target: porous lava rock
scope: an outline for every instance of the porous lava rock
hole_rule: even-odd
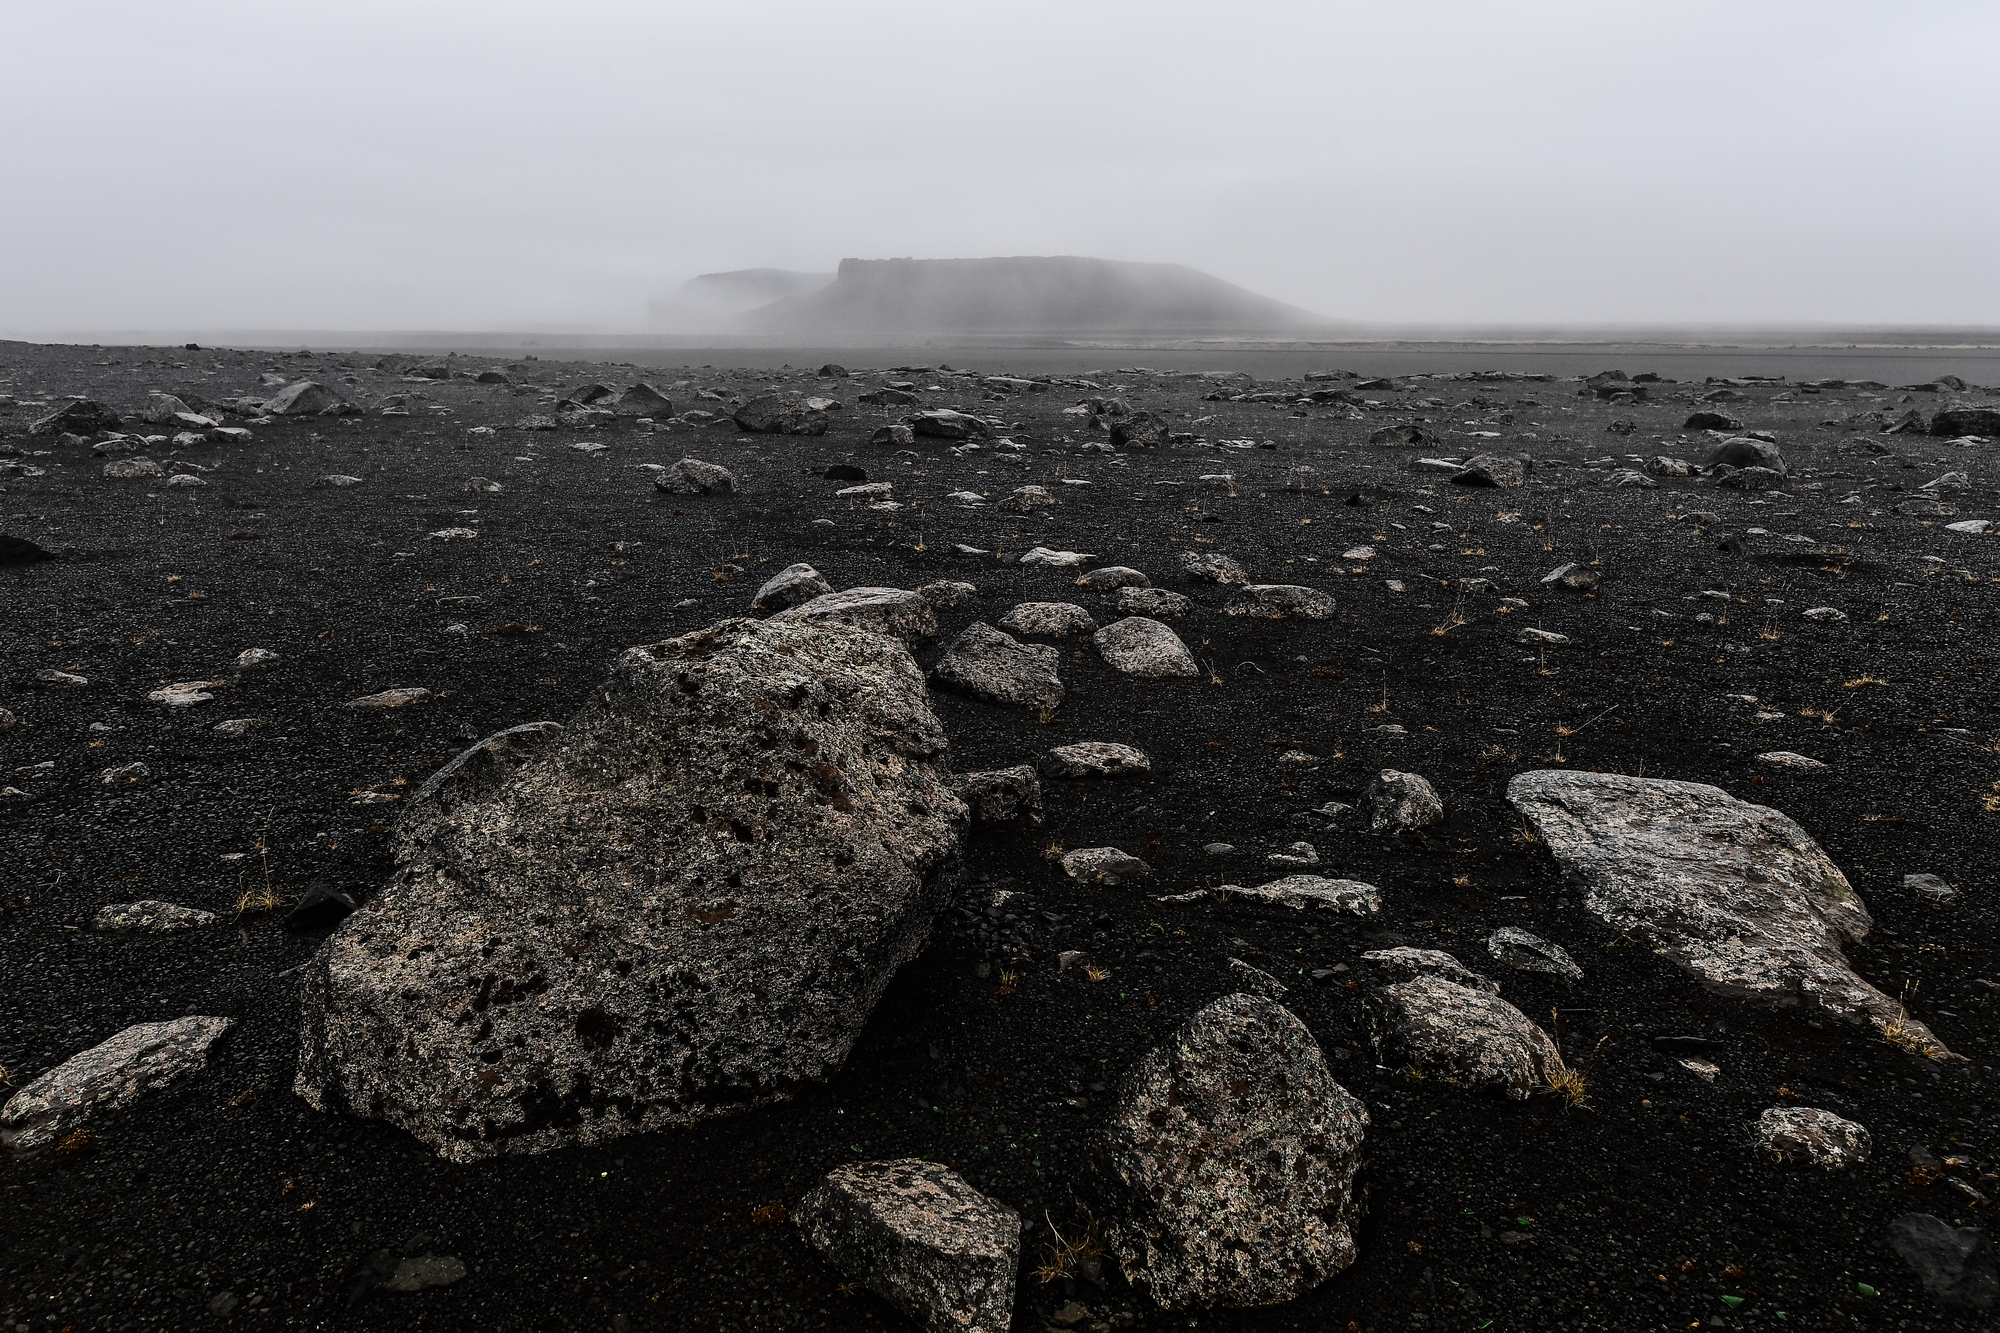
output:
[[[1823,1109],[1797,1106],[1767,1107],[1752,1128],[1752,1144],[1761,1152],[1776,1161],[1809,1163],[1826,1170],[1842,1170],[1869,1157],[1873,1138],[1863,1126]]]

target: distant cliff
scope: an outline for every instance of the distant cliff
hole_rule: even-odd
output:
[[[924,260],[842,260],[836,280],[819,290],[775,301],[743,315],[741,325],[752,331],[869,334],[1026,333],[1133,333],[1178,334],[1289,332],[1327,326],[1334,322],[1183,266],[1060,256]]]

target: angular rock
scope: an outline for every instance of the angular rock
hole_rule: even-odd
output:
[[[834,591],[832,585],[810,564],[801,562],[790,565],[775,575],[762,586],[753,599],[752,608],[757,611],[776,612],[810,601],[817,597]]]
[[[1394,834],[1435,824],[1444,818],[1444,806],[1431,784],[1420,775],[1385,768],[1380,770],[1361,795],[1360,810],[1369,818],[1369,832],[1376,834]]]
[[[835,1168],[801,1201],[793,1217],[811,1244],[844,1274],[870,1288],[930,1333],[1008,1333],[1013,1311],[1021,1225],[1018,1213],[989,1199],[942,1163],[911,1158],[845,1164]]]
[[[1945,1308],[1983,1312],[2000,1309],[2000,1267],[1996,1266],[1995,1250],[1987,1228],[1971,1226],[1958,1228],[1930,1214],[1908,1213],[1896,1218],[1889,1227],[1890,1245],[1918,1278],[1927,1293]]]
[[[976,585],[962,581],[938,580],[921,586],[916,590],[937,611],[953,609],[975,598],[979,594]]]
[[[1783,474],[1789,470],[1777,445],[1766,440],[1745,436],[1724,439],[1714,449],[1704,464],[1704,469],[1712,469],[1720,465],[1741,469],[1761,468]]]
[[[173,933],[212,926],[217,918],[214,912],[156,900],[139,900],[130,903],[108,905],[99,909],[91,928],[100,932],[138,931],[152,933]]]
[[[1830,766],[1823,762],[1791,751],[1771,751],[1755,755],[1755,761],[1764,767],[1801,772],[1826,771]]]
[[[1051,507],[1057,503],[1056,497],[1045,487],[1037,485],[1029,485],[1018,488],[1000,501],[996,507],[999,512],[1013,514],[1025,514]]]
[[[1144,588],[1150,585],[1150,579],[1142,571],[1124,566],[1104,566],[1080,576],[1077,581],[1078,586],[1104,591],[1128,588]]]
[[[479,747],[464,766],[435,778],[408,803],[397,831],[395,880],[331,935],[306,972],[297,1092],[317,1109],[387,1119],[457,1162],[585,1144],[749,1110],[839,1068],[891,975],[925,945],[934,916],[955,898],[967,812],[944,784],[945,737],[907,650],[892,639],[834,623],[730,620],[675,640],[628,650],[565,728],[528,746]]]
[[[1492,957],[1515,969],[1553,975],[1572,982],[1583,979],[1583,971],[1561,947],[1519,927],[1505,926],[1496,930],[1486,939],[1486,948]]]
[[[1025,707],[1040,711],[1057,708],[1065,692],[1058,673],[1060,653],[1050,646],[1022,644],[1010,635],[976,621],[954,638],[932,672],[934,680],[990,702]]]
[[[618,397],[612,409],[617,416],[663,420],[674,415],[672,403],[662,392],[643,382],[634,384]]]
[[[915,432],[908,426],[897,422],[877,428],[870,436],[870,443],[903,446],[913,445],[915,441]],[[868,395],[863,394],[861,398],[863,402],[868,401]]]
[[[1574,562],[1569,562],[1561,565],[1542,577],[1540,581],[1543,586],[1553,586],[1576,592],[1591,592],[1601,586],[1601,574],[1589,566]]]
[[[1901,1044],[1938,1059],[1950,1053],[1895,1002],[1856,975],[1840,949],[1842,938],[1860,940],[1873,925],[1865,905],[1824,851],[1791,818],[1766,807],[1743,802],[1708,784],[1542,769],[1514,776],[1506,798],[1529,822],[1568,876],[1581,883],[1586,907],[1615,931],[1633,937],[1722,991],[1787,1003],[1801,997],[1838,1016],[1871,1024]]]
[[[672,494],[736,494],[739,490],[738,481],[730,471],[720,466],[690,457],[681,460],[655,475],[653,486],[660,492]]]
[[[1420,426],[1412,425],[1396,425],[1380,428],[1369,435],[1370,445],[1387,446],[1429,447],[1438,443],[1438,437]]]
[[[1150,878],[1153,872],[1147,864],[1115,847],[1076,848],[1060,857],[1061,868],[1072,880],[1086,884],[1124,885],[1138,883]]]
[[[312,381],[307,380],[292,383],[264,403],[264,414],[272,416],[342,415],[359,411],[332,389]]]
[[[1532,466],[1532,460],[1524,456],[1493,454],[1489,453],[1477,455],[1466,460],[1462,470],[1447,479],[1454,484],[1466,486],[1509,489],[1524,486]]]
[[[934,610],[922,595],[912,590],[878,587],[862,587],[824,594],[773,615],[772,622],[802,622],[845,625],[912,642],[934,638],[939,631]]]
[[[1840,1170],[1866,1159],[1871,1153],[1872,1139],[1865,1127],[1819,1108],[1784,1106],[1767,1108],[1752,1127],[1752,1143],[1760,1152],[1780,1162],[1807,1162],[1827,1170]]]
[[[1226,961],[1229,977],[1229,983],[1243,993],[1275,1001],[1281,1001],[1288,992],[1288,988],[1269,973],[1255,967],[1239,958],[1229,957]]]
[[[1211,892],[1220,899],[1301,911],[1311,909],[1361,915],[1380,913],[1382,892],[1376,886],[1360,881],[1327,878],[1308,874],[1294,874],[1260,886],[1250,887],[1228,884],[1219,886]]]
[[[0,1107],[0,1144],[21,1152],[50,1146],[103,1111],[119,1109],[150,1093],[206,1068],[211,1047],[235,1024],[231,1018],[191,1016],[174,1020],[133,1025],[30,1081]]]
[[[172,425],[181,414],[193,415],[193,409],[185,402],[176,396],[158,391],[150,391],[144,404],[131,415],[138,420],[157,425]]]
[[[1146,753],[1132,746],[1111,742],[1085,741],[1054,747],[1036,761],[1041,775],[1054,779],[1085,779],[1121,777],[1152,773],[1152,761]]]
[[[1160,446],[1168,441],[1169,424],[1157,414],[1147,411],[1137,411],[1114,421],[1110,429],[1110,441],[1115,447],[1147,448]]]
[[[1009,768],[959,774],[952,781],[953,792],[966,804],[974,821],[981,823],[1001,823],[1023,817],[1031,823],[1039,823],[1043,815],[1043,801],[1040,783],[1033,765],[1023,764]]]
[[[815,436],[824,434],[827,428],[827,414],[808,406],[800,394],[775,394],[761,396],[750,400],[733,413],[733,419],[740,432],[801,436]]]
[[[1559,1051],[1550,1037],[1511,1004],[1490,991],[1453,983],[1431,973],[1373,991],[1366,999],[1372,1041],[1384,1065],[1410,1064],[1455,1086],[1495,1089],[1517,1101],[1544,1086],[1563,1069]]]
[[[1200,670],[1191,653],[1170,627],[1149,618],[1133,616],[1116,621],[1096,633],[1094,644],[1105,663],[1122,674],[1150,678],[1183,678],[1199,676]]]
[[[1319,621],[1330,619],[1334,613],[1334,601],[1330,594],[1308,587],[1297,585],[1247,585],[1223,609],[1232,616],[1272,619],[1292,619]]]
[[[1721,412],[1709,410],[1693,412],[1684,422],[1683,429],[1690,430],[1704,430],[1735,431],[1743,429],[1743,422],[1738,419]]]
[[[1002,628],[1016,634],[1055,637],[1094,633],[1098,626],[1085,608],[1071,603],[1045,602],[1017,604],[998,622]]]
[[[1461,986],[1484,990],[1497,995],[1500,991],[1499,985],[1483,975],[1470,971],[1453,956],[1442,951],[1400,946],[1393,948],[1363,952],[1361,958],[1395,980],[1407,980],[1422,976],[1430,976]]]
[[[1672,456],[1658,455],[1647,461],[1643,469],[1646,474],[1658,477],[1686,477],[1692,474],[1692,467],[1684,460]]]
[[[394,688],[358,698],[349,702],[347,707],[361,711],[380,711],[400,708],[427,701],[433,696],[429,689],[418,688]]]
[[[77,399],[52,413],[31,423],[28,433],[33,436],[48,436],[69,433],[86,436],[101,430],[107,430],[120,424],[119,414],[91,399]]]
[[[1188,596],[1159,588],[1126,586],[1118,588],[1114,601],[1114,608],[1123,614],[1153,617],[1186,615],[1194,605]]]
[[[1980,436],[2000,439],[2000,408],[1988,407],[1952,407],[1940,411],[1932,418],[1931,435],[1941,437]]]
[[[1242,566],[1232,558],[1219,552],[1205,552],[1185,551],[1180,554],[1180,561],[1183,572],[1189,579],[1228,585],[1248,585],[1249,578]]]
[[[1902,882],[1904,890],[1935,907],[1950,906],[1959,896],[1959,891],[1951,884],[1935,874],[1916,873],[1904,875]]]
[[[1045,565],[1060,568],[1076,568],[1097,557],[1093,555],[1069,551],[1057,551],[1038,546],[1031,549],[1020,557],[1018,563],[1026,565]]]
[[[1716,485],[1723,488],[1752,491],[1759,491],[1783,489],[1787,483],[1786,473],[1762,467],[1748,467],[1732,470],[1725,468],[1717,470]]]
[[[1353,1263],[1357,1255],[1355,1232],[1364,1206],[1353,1188],[1369,1117],[1362,1103],[1334,1080],[1317,1042],[1295,1016],[1272,1000],[1239,992],[1212,1002],[1136,1063],[1125,1079],[1106,1129],[1096,1172],[1105,1196],[1107,1238],[1126,1279],[1163,1309],[1267,1306],[1293,1300]]]
[[[908,420],[915,435],[958,440],[982,440],[991,438],[991,429],[979,418],[947,409],[919,411]]]

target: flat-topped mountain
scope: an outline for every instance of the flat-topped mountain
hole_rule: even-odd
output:
[[[1209,333],[1290,332],[1329,325],[1332,321],[1181,265],[1125,262],[1074,256],[1027,256],[974,259],[842,260],[836,280],[819,290],[778,300],[746,314],[744,324],[757,332],[865,333]]]

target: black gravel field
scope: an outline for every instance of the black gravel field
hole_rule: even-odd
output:
[[[1639,401],[1601,399],[1579,380],[1417,376],[1276,381],[1106,370],[1027,390],[933,363],[850,374],[455,358],[449,380],[408,376],[436,358],[1,344],[0,529],[57,557],[0,569],[0,704],[20,719],[0,744],[0,1060],[15,1087],[132,1024],[203,1013],[237,1020],[204,1072],[93,1123],[94,1140],[0,1162],[0,1333],[145,1329],[842,1330],[915,1327],[820,1260],[779,1213],[843,1160],[928,1155],[1021,1212],[1025,1225],[1016,1330],[1991,1329],[1935,1305],[1886,1242],[1890,1220],[1913,1211],[1982,1226],[2000,1165],[1994,1005],[2000,994],[2000,716],[1993,701],[2000,539],[1945,526],[2000,515],[2000,442],[1884,432],[1908,412],[2000,404],[1991,389],[1648,382]],[[837,587],[974,583],[921,664],[963,627],[1025,601],[1077,601],[1106,624],[1111,598],[1017,557],[1037,545],[1137,568],[1196,603],[1175,625],[1207,674],[1165,683],[1114,676],[1087,643],[1060,641],[1066,698],[1049,719],[934,690],[959,770],[1018,765],[1065,741],[1128,741],[1153,756],[1151,777],[1046,784],[1047,821],[975,833],[966,900],[891,987],[844,1071],[789,1103],[682,1131],[460,1168],[384,1124],[317,1115],[294,1096],[299,970],[327,932],[286,929],[291,901],[317,888],[365,898],[387,879],[393,802],[474,740],[519,722],[569,717],[619,652],[739,615],[772,572],[808,560]],[[1370,1116],[1359,1262],[1289,1306],[1158,1314],[1102,1265],[1045,1283],[1034,1274],[1055,1238],[1089,1231],[1080,1166],[1126,1067],[1199,1007],[1230,990],[1229,956],[1271,972]],[[1795,817],[1849,876],[1877,923],[1849,957],[1965,1060],[1934,1063],[1809,1009],[1767,1009],[1722,996],[1589,916],[1502,796],[1512,774],[1557,766],[1705,781]],[[1504,992],[1589,1074],[1588,1102],[1505,1101],[1377,1066],[1350,965],[1365,949],[1441,948],[1498,977],[1484,937],[1517,924],[1567,948],[1583,981],[1506,971]],[[248,423],[249,440],[152,447],[205,484],[106,478],[92,441],[28,434],[71,394],[127,410],[160,389],[198,409],[277,391],[261,375],[335,388],[360,414]],[[1266,855],[1311,841],[1321,870],[1381,886],[1382,913],[1366,920],[1158,897],[1281,876]],[[1699,476],[1621,487],[1612,474],[1660,454],[1703,462],[1718,437],[1681,426],[1698,409],[1773,437],[1792,470],[1786,490],[1728,491]],[[1871,1131],[1874,1155],[1843,1174],[1761,1160],[1745,1128],[1770,1105],[1831,1109]],[[1337,599],[1329,622],[1251,621],[1222,614],[1230,590],[1181,577],[1185,549],[1228,553],[1258,582],[1313,585]],[[1446,822],[1393,840],[1317,813],[1389,767],[1426,775],[1446,801]],[[643,380],[713,425],[607,417],[551,431],[517,428],[582,386]],[[978,452],[869,443],[876,429],[919,407],[953,407],[1004,422]],[[739,434],[732,404],[776,388],[838,399],[823,437]],[[217,927],[164,936],[88,930],[100,906],[159,898],[218,913]],[[1144,887],[1081,887],[1062,876],[1055,853],[1107,844],[1143,857],[1157,873]],[[1535,459],[1521,489],[1467,489],[1417,461],[1502,451]],[[1087,398],[1161,414],[1175,442],[1102,453]],[[415,1295],[369,1290],[383,1255],[453,1254],[469,1275]],[[738,496],[661,495],[642,466],[696,457],[732,470]],[[894,484],[897,511],[835,497],[834,463]],[[947,501],[1034,484],[1059,502],[1022,516]],[[1702,1037],[1721,1072],[1706,1082],[1653,1038]],[[420,705],[368,714],[347,701],[400,686],[432,691]],[[1961,892],[1938,908],[1903,887],[1907,874],[1937,873]],[[148,702],[163,684],[220,681],[197,707]],[[1602,575],[1588,595],[1540,582],[1569,561]],[[887,382],[912,384],[912,407],[858,403]],[[1428,444],[1370,444],[1392,425],[1422,425]],[[230,663],[253,647],[280,660],[233,681]],[[1771,750],[1822,760],[1812,773],[1758,763]]]

